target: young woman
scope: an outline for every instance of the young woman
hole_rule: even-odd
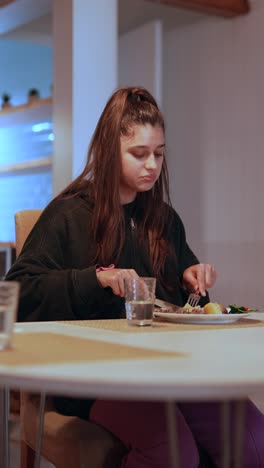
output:
[[[171,206],[169,198],[167,169],[165,155],[165,130],[163,117],[153,96],[144,88],[124,88],[116,91],[108,102],[98,122],[90,147],[86,167],[80,176],[71,184],[46,208],[30,234],[19,257],[8,274],[8,280],[19,280],[22,284],[18,320],[59,320],[120,318],[125,316],[124,299],[124,281],[126,277],[153,276],[157,278],[156,297],[183,306],[189,290],[200,293],[204,301],[208,300],[206,290],[214,285],[216,278],[215,268],[208,264],[200,263],[187,244],[182,221]],[[155,402],[145,402],[89,400],[81,401],[64,398],[55,400],[60,411],[88,418],[115,434],[127,448],[127,455],[122,461],[121,468],[170,468],[164,404]],[[217,467],[221,462],[221,450],[219,408],[218,403],[193,403],[174,406],[180,429],[180,453],[182,468],[196,468],[199,464],[198,446],[207,452]],[[249,401],[248,405],[247,436],[244,452],[244,468],[264,467],[264,448],[263,440],[264,418]]]

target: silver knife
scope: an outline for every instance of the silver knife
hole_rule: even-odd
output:
[[[178,306],[172,303],[167,302],[156,298],[155,301],[155,306],[156,306],[161,309],[163,309],[159,311],[166,312],[180,313],[183,312],[183,307]]]

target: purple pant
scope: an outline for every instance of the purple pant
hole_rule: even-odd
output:
[[[163,403],[155,402],[121,401],[97,400],[93,405],[90,416],[90,420],[102,426],[111,432],[121,440],[129,451],[122,462],[121,468],[169,468],[170,464],[165,407]],[[195,402],[175,405],[175,414],[178,424],[181,468],[198,468],[199,462],[198,444],[208,454],[215,466],[221,467],[222,455],[222,445],[220,423],[220,402]],[[264,468],[264,416],[249,400],[246,410],[246,424],[243,463],[243,468]],[[234,414],[231,418],[231,434],[234,434]],[[234,409],[234,404],[231,403],[231,416]]]

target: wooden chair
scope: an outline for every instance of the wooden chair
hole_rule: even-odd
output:
[[[121,442],[110,433],[95,424],[76,417],[63,416],[54,409],[52,397],[48,397],[45,408],[44,423],[41,454],[58,468],[117,468],[121,464],[121,460],[125,452],[125,448]],[[20,416],[21,426],[21,468],[33,468],[36,450],[37,436],[39,424],[39,411],[40,399],[39,395],[33,395],[25,392],[21,392]],[[41,214],[41,210],[25,210],[15,213],[16,241],[16,254],[19,254],[28,235]]]

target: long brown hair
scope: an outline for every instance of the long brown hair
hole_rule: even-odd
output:
[[[119,89],[114,93],[105,106],[97,125],[89,147],[87,162],[83,171],[57,198],[72,196],[85,193],[89,193],[94,200],[94,206],[92,222],[94,239],[97,246],[95,261],[104,265],[118,261],[125,239],[125,233],[124,212],[120,203],[121,152],[120,147],[120,137],[132,135],[135,126],[149,124],[153,126],[160,126],[165,133],[164,119],[155,99],[144,87],[128,87]],[[139,237],[142,242],[148,242],[151,262],[154,274],[161,279],[165,261],[170,249],[168,241],[165,237],[165,228],[170,222],[171,215],[167,167],[165,157],[160,176],[150,191],[138,193],[137,198],[137,217],[136,221]]]

